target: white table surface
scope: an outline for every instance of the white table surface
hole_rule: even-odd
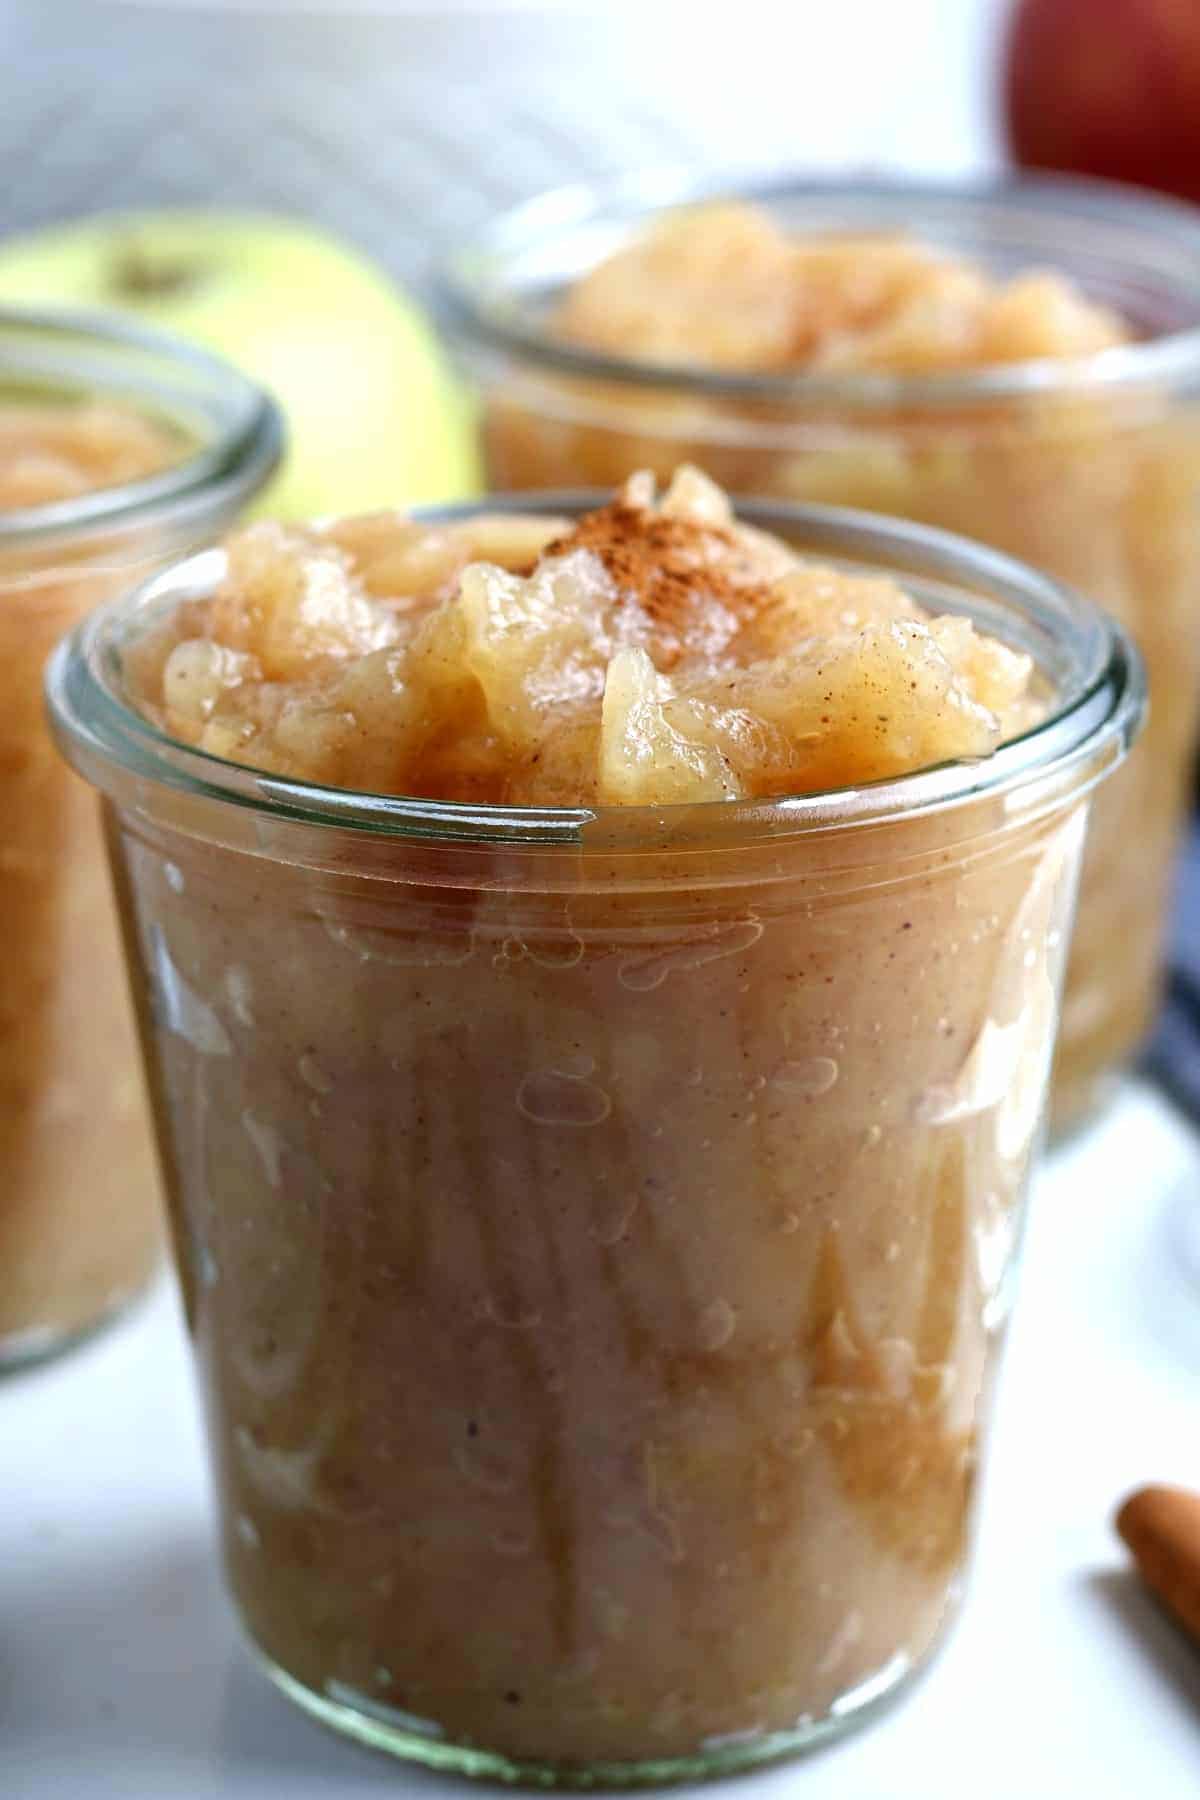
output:
[[[1085,1795],[1091,1800],[1166,1800],[1200,1792],[1200,1659],[1145,1598],[1110,1530],[1112,1508],[1130,1487],[1152,1478],[1200,1483],[1200,1148],[1153,1093],[1132,1087],[1106,1122],[1060,1154],[1042,1175],[1035,1197],[1022,1288],[1004,1369],[972,1592],[957,1633],[927,1679],[890,1715],[842,1744],[721,1789],[750,1800],[1019,1800]],[[328,1735],[282,1700],[243,1653],[215,1571],[199,1425],[175,1296],[165,1283],[134,1315],[66,1360],[0,1384],[0,1795],[5,1800],[348,1800],[389,1792],[450,1800],[469,1791],[455,1782],[406,1770]]]

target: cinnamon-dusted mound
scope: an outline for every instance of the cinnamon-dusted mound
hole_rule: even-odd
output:
[[[561,521],[533,517],[425,527],[387,516],[308,529],[255,525],[230,542],[228,576],[212,602],[180,610],[136,649],[132,674],[144,709],[170,732],[210,752],[294,777],[387,793],[516,804],[650,804],[809,792],[895,775],[957,757],[985,755],[1036,717],[1029,659],[977,634],[964,617],[931,617],[888,576],[859,576],[802,558],[780,540],[738,524],[724,494],[696,470],[681,469],[658,504],[650,476],[633,476],[617,498],[564,532]]]
[[[629,483],[625,494],[598,511],[584,516],[570,533],[550,541],[542,555],[548,560],[586,549],[600,558],[621,602],[635,601],[655,629],[655,665],[664,673],[682,657],[689,637],[694,637],[696,614],[703,603],[722,609],[731,619],[747,617],[769,603],[770,542],[760,537],[748,550],[745,533],[740,538],[727,522],[728,508],[722,497],[713,493],[713,512],[722,523],[706,523],[697,491],[685,516],[669,510],[670,499],[660,511],[653,508],[653,481],[640,477]],[[796,559],[779,545],[777,574],[792,572]]]

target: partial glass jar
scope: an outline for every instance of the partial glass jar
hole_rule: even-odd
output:
[[[24,471],[75,474],[87,491],[26,506],[0,496],[0,871],[0,924],[6,949],[0,965],[0,1369],[49,1355],[110,1315],[145,1282],[160,1252],[162,1232],[153,1146],[94,798],[57,758],[43,717],[42,673],[53,644],[92,607],[222,530],[263,484],[277,461],[283,429],[274,403],[228,366],[179,342],[104,318],[2,309],[0,313],[0,432],[11,449],[30,438]],[[108,451],[117,459],[124,434],[162,435],[163,467],[141,479],[103,486]],[[80,467],[68,466],[74,433],[80,437]]]
[[[1043,1108],[1088,795],[1122,757],[1143,710],[1141,664],[1116,625],[1044,577],[946,535],[848,513],[745,506],[741,516],[825,556],[894,569],[934,612],[959,611],[1036,660],[1050,709],[1045,722],[984,760],[801,799],[547,812],[377,797],[262,774],[183,747],[138,715],[125,686],[126,650],[165,608],[212,593],[223,553],[192,559],[86,623],[54,656],[47,683],[62,748],[104,795],[190,1325],[205,1393],[228,1576],[250,1640],[282,1691],[334,1728],[404,1757],[471,1775],[570,1784],[643,1781],[725,1771],[799,1749],[864,1717],[926,1661],[957,1608],[991,1380],[1010,1305],[1024,1193]],[[538,495],[539,510],[575,513],[579,496]]]
[[[1192,209],[1101,184],[1033,179],[948,190],[909,184],[704,183],[665,174],[546,196],[504,217],[444,270],[441,295],[446,322],[481,392],[486,468],[493,486],[517,489],[582,481],[612,484],[642,466],[666,478],[682,458],[695,460],[730,492],[862,506],[960,532],[1025,559],[1101,602],[1133,632],[1147,660],[1154,710],[1139,752],[1098,802],[1088,847],[1054,1083],[1053,1124],[1063,1129],[1090,1115],[1135,1053],[1157,1006],[1173,860],[1188,798],[1200,698],[1200,223]],[[906,233],[1004,275],[1052,266],[1133,324],[1141,341],[1070,362],[1025,362],[945,374],[736,375],[583,352],[555,338],[547,323],[556,301],[586,272],[645,227],[658,210],[733,189],[796,235]]]

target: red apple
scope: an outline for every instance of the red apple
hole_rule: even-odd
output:
[[[1086,174],[1138,184],[1200,201],[1200,0],[1020,0],[1013,19],[1007,49],[1005,102],[1010,144],[1018,162],[1027,166]]]

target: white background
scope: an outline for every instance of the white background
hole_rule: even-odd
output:
[[[1,231],[104,207],[200,201],[304,211],[352,237],[402,276],[418,277],[430,244],[454,238],[501,205],[550,184],[648,162],[953,172],[985,166],[999,157],[993,105],[995,38],[1006,0],[613,0],[588,6],[329,4],[153,4],[143,0],[0,0],[0,227]]]

